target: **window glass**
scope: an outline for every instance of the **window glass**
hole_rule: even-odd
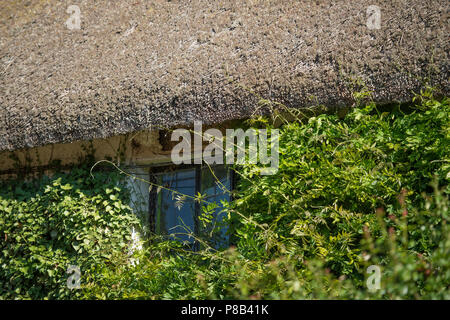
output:
[[[194,239],[187,234],[195,231],[195,205],[194,200],[190,198],[186,198],[181,206],[177,206],[177,198],[175,193],[162,188],[158,195],[156,212],[157,216],[156,219],[157,233],[173,235],[169,238],[193,243]],[[195,196],[195,170],[183,170],[164,174],[159,176],[159,184],[171,190],[175,190],[183,194],[190,196]]]
[[[224,223],[224,216],[223,207],[221,204],[221,200],[230,201],[231,181],[230,176],[231,172],[227,167],[223,166],[212,167],[212,171],[209,167],[205,167],[202,169],[201,184],[201,193],[208,196],[204,199],[209,202],[214,202],[219,206],[215,209],[213,221],[206,230],[202,230],[203,233],[212,237],[210,240],[212,241],[215,248],[226,248],[229,244],[229,237],[227,233],[228,229],[228,225]]]
[[[169,235],[169,239],[184,241],[191,244],[194,249],[194,238],[188,235],[190,233],[207,238],[217,248],[222,248],[228,246],[228,227],[223,220],[224,214],[222,210],[221,200],[230,200],[231,178],[231,171],[227,168],[223,166],[215,166],[212,173],[209,167],[204,167],[198,170],[194,168],[159,174],[157,180],[159,185],[186,195],[193,197],[199,192],[206,196],[205,200],[209,202],[217,203],[218,206],[213,213],[213,221],[205,228],[199,220],[201,213],[201,209],[205,204],[198,204],[193,199],[188,197],[183,200],[181,206],[177,198],[177,194],[165,189],[161,189],[157,196],[155,212],[156,218],[156,233]],[[201,185],[196,185],[197,180]]]

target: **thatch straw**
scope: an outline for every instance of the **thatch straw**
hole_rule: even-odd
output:
[[[368,29],[366,10],[374,1],[294,1],[290,0],[218,1],[201,0],[185,1],[140,0],[106,1],[79,0],[70,2],[51,0],[31,1],[1,0],[0,5],[0,151],[55,143],[106,137],[160,125],[168,127],[191,124],[197,118],[209,124],[247,116],[256,110],[260,99],[268,99],[299,108],[318,103],[330,106],[352,105],[352,91],[360,89],[351,82],[357,78],[372,91],[376,102],[406,101],[411,99],[413,90],[418,90],[426,77],[447,95],[449,90],[448,51],[448,0],[375,1],[381,10],[381,29]],[[78,5],[81,11],[81,30],[69,30],[65,23],[70,15],[66,11],[70,4]]]

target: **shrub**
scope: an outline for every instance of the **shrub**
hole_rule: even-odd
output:
[[[138,222],[127,205],[127,193],[121,188],[118,175],[114,173],[97,173],[95,179],[90,179],[88,168],[74,169],[70,174],[59,174],[51,178],[44,178],[30,182],[4,182],[0,188],[0,299],[57,299],[75,298],[80,296],[80,291],[68,289],[67,282],[69,276],[66,272],[69,265],[75,265],[80,268],[82,283],[96,278],[96,269],[107,264],[116,256],[126,252],[132,226],[138,226]]]
[[[207,245],[207,239],[200,239],[205,249],[199,252],[184,251],[178,242],[160,242],[155,239],[150,243],[136,266],[117,263],[113,268],[104,268],[100,281],[83,291],[86,298],[188,299],[378,299],[449,299],[450,274],[448,214],[449,172],[448,156],[449,136],[449,104],[446,98],[438,102],[426,91],[406,113],[399,109],[380,113],[374,105],[354,109],[342,121],[335,115],[320,115],[303,121],[287,122],[280,128],[280,166],[277,174],[270,176],[256,175],[257,167],[251,164],[235,168],[240,178],[235,200],[226,206],[236,246],[224,251],[217,251]],[[381,285],[379,290],[370,291],[367,286],[369,266],[380,267]]]
[[[203,250],[195,252],[187,251],[178,241],[164,241],[155,236],[148,240],[145,249],[134,254],[135,263],[131,263],[126,250],[130,226],[138,224],[128,208],[126,190],[121,189],[118,176],[110,173],[99,174],[95,180],[86,178],[85,171],[75,170],[70,174],[45,180],[39,183],[5,184],[0,193],[0,233],[2,237],[0,263],[1,298],[170,299],[450,299],[450,280],[448,195],[450,128],[450,110],[448,99],[437,100],[427,91],[415,98],[414,105],[399,107],[388,112],[379,111],[374,104],[354,109],[343,119],[327,114],[286,122],[280,128],[280,163],[278,172],[271,176],[259,176],[255,165],[250,164],[234,168],[240,177],[234,201],[224,205],[234,245],[226,250],[215,250],[211,239],[200,239]],[[66,268],[69,263],[79,265],[83,273],[82,290],[74,292],[66,288]],[[381,269],[380,288],[371,292],[366,285],[371,279],[368,271],[371,266]],[[201,222],[207,229],[211,207],[204,205],[205,213]],[[250,124],[257,128],[260,122],[273,128],[266,118],[258,118]]]
[[[341,121],[337,116],[324,114],[309,118],[307,123],[290,122],[280,128],[280,162],[278,174],[270,176],[254,175],[256,165],[246,165],[240,171],[241,181],[237,198],[232,209],[248,218],[243,220],[240,215],[235,215],[238,237],[237,244],[240,251],[250,259],[270,259],[293,250],[300,252],[303,260],[319,256],[331,271],[345,275],[359,275],[361,259],[361,242],[365,225],[375,237],[381,235],[375,212],[384,209],[391,218],[402,216],[397,212],[404,212],[423,205],[422,192],[432,193],[431,183],[436,175],[438,186],[445,187],[444,193],[448,194],[449,163],[448,158],[450,109],[447,98],[441,102],[427,98],[417,107],[405,114],[399,109],[389,112],[379,112],[374,104],[361,108],[356,108]],[[428,231],[417,230],[424,221],[415,221],[410,228],[411,243],[416,251],[429,253],[436,247]],[[427,213],[423,213],[421,220],[432,219]]]

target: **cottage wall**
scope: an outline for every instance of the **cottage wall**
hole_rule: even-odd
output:
[[[89,155],[93,155],[97,161],[102,160],[109,159],[119,164],[132,165],[157,164],[170,161],[170,151],[164,150],[160,140],[160,132],[157,130],[149,131],[145,130],[131,134],[111,137],[104,139],[96,139],[89,141],[83,141],[61,144],[56,144],[21,150],[0,152],[0,177],[10,176],[17,173],[17,167],[21,170],[37,170],[42,167],[50,171],[58,166],[67,167],[78,164]]]

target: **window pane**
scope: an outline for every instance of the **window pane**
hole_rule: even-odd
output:
[[[162,188],[158,195],[157,214],[157,232],[164,234],[174,234],[170,238],[193,243],[194,239],[186,234],[195,232],[195,204],[192,198],[187,198],[183,201],[181,206],[177,206],[177,194]],[[160,184],[165,187],[179,192],[186,195],[191,196],[195,196],[195,169],[179,171],[160,175]]]
[[[226,248],[229,244],[229,236],[227,235],[228,227],[223,220],[225,213],[221,212],[223,208],[221,204],[221,200],[230,201],[231,181],[230,176],[231,172],[226,166],[217,166],[210,168],[205,166],[202,170],[201,185],[201,193],[207,195],[206,201],[211,202],[215,202],[218,206],[213,214],[214,218],[211,224],[206,230],[202,230],[203,234],[212,235],[212,239],[210,239],[215,248]],[[210,232],[214,229],[213,233]]]
[[[209,196],[214,196],[218,195],[229,194],[223,189],[230,190],[230,183],[231,179],[229,177],[230,172],[228,168],[224,166],[215,166],[210,168],[205,166],[202,170],[201,189],[202,194],[206,194]],[[213,174],[211,171],[212,168]],[[216,182],[219,181],[220,183]]]

